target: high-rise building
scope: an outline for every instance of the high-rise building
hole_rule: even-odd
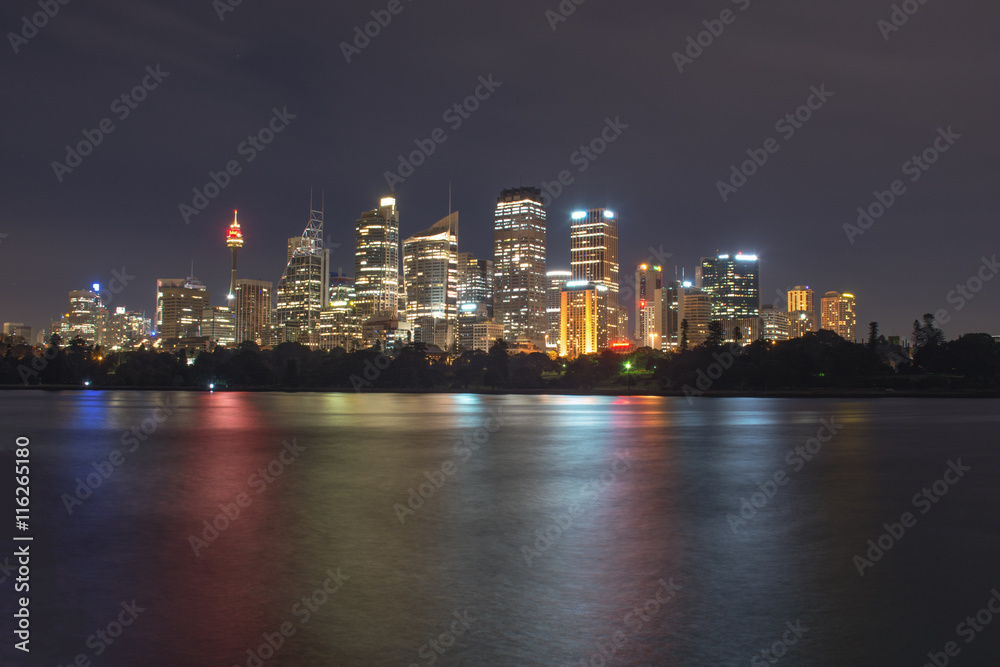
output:
[[[129,350],[134,349],[148,339],[151,331],[151,320],[145,317],[144,313],[127,311],[125,307],[117,307],[114,313],[109,316],[108,337],[108,346],[112,349]]]
[[[606,330],[606,320],[608,313],[606,302],[608,288],[604,285],[588,281],[569,281],[563,287],[561,293],[560,355],[572,358],[585,354],[591,354],[600,351],[599,341],[602,330]]]
[[[3,325],[3,335],[11,337],[12,341],[22,340],[26,344],[32,344],[32,326],[27,326],[20,322],[5,322]]]
[[[684,334],[684,322],[687,326],[687,337],[688,349],[702,344],[708,339],[708,326],[713,319],[713,296],[701,290],[692,288],[685,291],[683,298],[683,316],[681,324],[681,333],[682,339]]]
[[[178,346],[184,339],[197,339],[202,337],[201,326],[204,311],[210,307],[209,294],[205,285],[192,275],[186,279],[157,279],[156,335],[167,348]],[[197,341],[191,343],[197,346]]]
[[[241,229],[238,220],[238,211],[234,211],[234,219],[227,231],[226,240],[227,247],[231,248],[232,256],[231,281],[228,296],[229,301],[235,298],[237,266],[237,255],[238,251],[243,245],[243,239]]]
[[[342,348],[349,353],[361,349],[361,325],[356,314],[354,279],[343,275],[339,272],[331,276],[330,305],[321,313],[320,332],[320,349]]]
[[[234,334],[236,345],[249,341],[261,345],[265,344],[268,330],[271,324],[271,300],[273,284],[269,281],[246,279],[237,279],[233,304],[235,315],[235,330]]]
[[[822,329],[833,331],[846,340],[852,342],[856,342],[856,328],[857,322],[855,298],[853,294],[830,291],[825,294],[821,301],[821,311]]]
[[[661,267],[647,264],[640,264],[637,268],[635,276],[635,300],[636,322],[635,338],[640,347],[647,346],[659,351],[662,347],[664,317],[663,280]]]
[[[406,289],[406,315],[413,331],[414,341],[435,345],[444,350],[449,350],[454,341],[454,329],[457,323],[458,299],[458,236],[459,212],[454,212],[425,230],[403,240],[403,272]]]
[[[487,309],[488,316],[492,319],[494,312],[493,299],[494,269],[492,260],[477,259],[472,253],[458,253],[457,278],[457,300],[460,310],[463,305],[469,304],[484,305]]]
[[[357,316],[363,324],[372,317],[398,319],[400,307],[399,297],[402,286],[400,279],[400,263],[399,214],[394,197],[383,197],[378,208],[362,214],[356,223],[355,284]]]
[[[807,286],[796,286],[788,291],[789,338],[796,338],[804,336],[808,332],[817,331],[817,322],[814,299],[814,291]]]
[[[703,258],[696,275],[700,275],[701,283],[700,288],[712,297],[713,307],[713,318],[718,320],[740,318],[759,317],[760,300],[759,277],[759,260],[758,256],[739,253],[735,255],[722,254],[715,258],[707,257]]]
[[[203,311],[201,333],[206,338],[208,343],[231,348],[235,343],[235,321],[232,309],[227,306],[208,307]]]
[[[95,284],[91,290],[75,290],[69,292],[69,312],[62,324],[62,338],[68,342],[71,338],[79,337],[92,344],[100,344],[105,326],[103,315],[107,313],[103,308],[99,294],[100,286]]]
[[[572,279],[571,271],[556,270],[547,272],[546,316],[547,320],[546,341],[546,348],[557,352],[560,347],[561,307],[561,294],[563,286]]]
[[[497,340],[504,338],[504,330],[503,325],[493,322],[483,322],[472,325],[472,344],[470,349],[488,353],[491,347],[495,344]]]
[[[300,342],[314,348],[319,347],[319,320],[321,312],[329,302],[329,249],[324,248],[323,227],[323,210],[316,210],[311,203],[310,219],[302,235],[300,244],[295,248],[276,289],[277,323],[287,336],[295,335],[289,332],[298,331],[297,341],[281,341],[286,342]]]
[[[601,328],[598,333],[597,345],[599,350],[610,348],[612,343],[626,337],[626,331],[621,331],[623,316],[619,308],[619,272],[618,249],[619,227],[618,216],[612,211],[602,208],[572,213],[571,238],[571,267],[573,281],[590,281],[607,289],[597,291],[601,306],[606,312],[601,318]]]
[[[761,306],[761,318],[763,326],[762,333],[764,341],[785,341],[789,339],[790,322],[788,313],[770,304],[766,304]]]
[[[494,304],[495,320],[503,325],[506,339],[516,342],[529,342],[544,350],[547,323],[546,318],[546,213],[542,203],[542,192],[537,188],[503,189],[498,199],[495,211],[494,234]]]
[[[684,296],[693,285],[690,281],[671,280],[665,283],[661,292],[662,334],[662,351],[679,350],[681,342],[680,324],[683,319],[684,303]]]

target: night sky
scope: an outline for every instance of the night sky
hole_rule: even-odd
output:
[[[279,281],[288,237],[300,234],[308,219],[310,187],[326,193],[326,239],[335,245],[331,264],[353,274],[353,222],[389,191],[384,174],[440,127],[447,139],[396,189],[404,238],[447,215],[450,183],[454,209],[461,211],[460,249],[492,259],[492,213],[500,189],[555,181],[567,169],[574,180],[549,207],[549,269],[569,268],[569,214],[577,208],[606,206],[620,212],[622,275],[655,253],[672,253],[664,268],[691,273],[699,257],[724,250],[760,254],[763,303],[793,285],[852,292],[858,296],[859,336],[876,319],[885,335],[909,335],[912,321],[927,311],[947,310],[949,338],[971,331],[1000,334],[1000,279],[989,282],[960,311],[948,292],[969,281],[997,251],[998,168],[997,5],[979,0],[929,0],[891,32],[892,1],[819,2],[747,0],[632,2],[587,0],[557,23],[558,0],[485,2],[401,0],[390,23],[348,62],[341,44],[393,2],[266,2],[246,0],[219,18],[220,1],[131,2],[71,1],[14,52],[9,33],[23,31],[22,18],[40,12],[36,2],[12,0],[0,9],[4,92],[0,186],[0,319],[44,328],[67,307],[67,291],[109,281],[122,267],[134,278],[110,305],[153,311],[156,279],[188,276],[192,259],[216,306],[223,303],[230,275],[224,232],[238,207],[246,244],[240,256],[240,277]],[[178,209],[233,159],[241,171],[188,225]],[[852,242],[844,228],[899,178],[905,190],[887,212]],[[718,184],[771,137],[779,148],[739,190],[721,197]],[[76,145],[106,118],[115,127],[72,172],[56,174],[52,162],[66,162],[66,144]],[[250,163],[239,145],[270,123],[276,108],[295,116]],[[933,145],[940,129],[960,135],[928,170],[904,172],[904,163]],[[582,174],[579,148],[600,136],[609,118],[627,126]],[[450,110],[491,77],[500,84],[458,128]],[[813,87],[833,93],[793,134],[778,122],[808,101]],[[708,27],[722,33],[680,72],[674,55]],[[166,74],[134,109],[116,102],[157,69]]]

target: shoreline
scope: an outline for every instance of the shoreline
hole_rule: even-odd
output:
[[[16,385],[0,385],[0,391],[45,391],[54,392],[65,391],[86,392],[99,391],[178,392],[221,393],[225,392],[242,393],[393,394],[456,394],[511,395],[590,396],[623,397],[665,397],[686,398],[684,391],[647,390],[634,388],[630,391],[624,388],[568,389],[496,389],[480,388],[458,389],[451,388],[423,389],[396,388],[392,389],[366,389],[359,391],[342,388],[296,388],[278,387],[218,388],[214,389],[186,387],[82,387],[75,385],[20,386]],[[909,391],[874,389],[812,389],[808,390],[773,390],[767,391],[709,390],[693,398],[862,398],[873,399],[896,398],[959,398],[992,399],[1000,398],[1000,390],[932,391]]]

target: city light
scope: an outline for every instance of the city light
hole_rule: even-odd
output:
[[[92,286],[93,291],[96,293],[96,292],[100,292],[100,286],[98,283],[94,283]]]
[[[584,219],[587,217],[587,213],[584,211],[579,211],[572,213],[571,219],[575,220],[579,220]]]
[[[735,257],[737,261],[758,261],[758,256],[754,255],[747,255],[739,254]]]
[[[607,219],[613,218],[615,217],[615,213],[607,209],[604,213],[604,217]]]

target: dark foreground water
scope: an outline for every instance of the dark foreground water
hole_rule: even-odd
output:
[[[999,401],[989,400],[833,400],[625,398],[533,396],[87,392],[74,393],[1,392],[3,516],[11,516],[15,435],[31,438],[31,528],[23,534],[7,518],[0,522],[0,665],[242,666],[411,665],[925,665],[1000,665],[1000,609],[1000,518]],[[13,649],[16,576],[14,535],[30,534],[30,655]]]

